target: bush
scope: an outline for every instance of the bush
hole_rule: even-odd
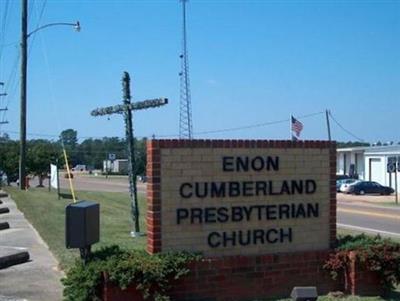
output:
[[[64,178],[68,178],[66,179],[71,178],[72,180],[73,176],[73,173],[70,172],[69,174],[67,173],[64,174]]]
[[[379,236],[373,237],[362,234],[355,236],[346,236],[339,239],[339,244],[337,248],[324,265],[324,268],[330,271],[333,278],[335,280],[340,273],[345,273],[348,268],[349,262],[349,252],[354,251],[360,263],[364,266],[366,270],[377,272],[381,281],[381,283],[385,291],[391,290],[400,283],[400,244],[397,243],[390,239],[384,239]]]
[[[72,301],[99,300],[98,289],[101,285],[103,273],[106,273],[111,281],[122,289],[126,289],[130,285],[135,284],[137,289],[142,292],[145,299],[151,297],[156,301],[169,300],[167,292],[171,286],[172,281],[176,280],[190,272],[186,265],[190,262],[199,259],[198,255],[185,252],[166,253],[153,255],[149,255],[144,251],[128,251],[120,249],[118,246],[110,246],[102,249],[92,254],[88,263],[85,266],[81,261],[77,260],[74,266],[69,269],[66,275],[62,280],[64,287],[64,300]]]

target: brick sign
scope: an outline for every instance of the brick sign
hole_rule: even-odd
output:
[[[147,144],[148,166],[148,189],[147,193],[148,203],[147,223],[148,229],[148,249],[150,253],[179,250],[198,251],[207,256],[246,255],[255,255],[284,252],[327,250],[336,238],[336,199],[335,188],[336,148],[335,143],[319,141],[292,142],[288,141],[232,140],[151,140]]]

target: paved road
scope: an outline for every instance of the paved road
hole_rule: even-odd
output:
[[[362,200],[351,201],[345,200],[338,195],[338,204],[337,219],[338,227],[346,229],[359,231],[376,234],[378,233],[384,236],[390,236],[396,238],[400,238],[400,207],[391,206],[368,202],[371,198],[365,198]]]
[[[110,177],[106,178],[102,176],[97,177],[93,176],[89,176],[74,174],[74,178],[72,180],[73,185],[75,190],[94,191],[117,192],[124,192],[129,193],[129,185],[127,177]],[[62,174],[60,174],[60,187],[66,189],[70,188],[69,180],[62,177]],[[146,192],[146,184],[139,182],[137,184],[138,193],[145,194]],[[37,178],[30,181],[32,187],[38,184]],[[48,184],[47,179],[44,184],[46,187]]]

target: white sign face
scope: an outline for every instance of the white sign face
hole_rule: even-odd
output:
[[[311,250],[320,250],[329,248],[330,238],[330,149],[308,148],[183,148],[169,149],[165,148],[161,152],[161,234],[163,251],[186,250],[201,252],[209,256],[234,255],[248,255]]]
[[[52,164],[50,166],[50,171],[51,171],[50,175],[50,179],[51,187],[58,189],[58,175],[57,166]]]

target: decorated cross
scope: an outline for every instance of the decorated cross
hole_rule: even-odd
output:
[[[134,231],[130,232],[133,237],[140,235],[139,214],[137,195],[137,188],[136,184],[137,170],[135,162],[134,149],[134,143],[132,119],[132,111],[145,109],[159,107],[168,103],[168,99],[164,98],[154,99],[131,103],[130,82],[130,75],[125,71],[122,79],[123,91],[123,104],[102,108],[97,108],[91,112],[91,116],[101,116],[115,114],[123,114],[125,122],[125,130],[128,155],[128,167],[129,183],[131,203],[131,213],[134,224]]]

